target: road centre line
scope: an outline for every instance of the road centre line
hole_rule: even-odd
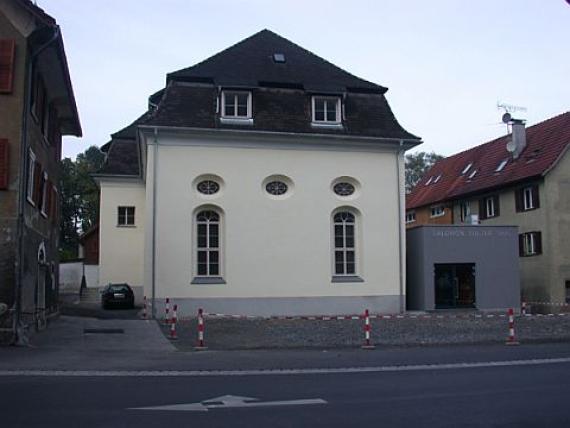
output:
[[[224,370],[142,370],[138,371],[120,370],[0,370],[0,377],[127,377],[203,377],[285,375],[330,374],[345,374],[418,371],[447,370],[523,366],[529,366],[570,363],[570,357],[557,358],[497,361],[432,364],[403,365],[360,367],[328,368],[286,369]]]

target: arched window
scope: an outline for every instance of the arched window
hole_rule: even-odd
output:
[[[335,214],[333,218],[334,248],[334,275],[340,276],[345,275],[356,275],[356,249],[355,237],[356,219],[354,214],[348,211],[340,211]]]
[[[196,215],[196,272],[198,277],[221,276],[220,261],[220,215],[214,210],[209,209],[200,211]]]

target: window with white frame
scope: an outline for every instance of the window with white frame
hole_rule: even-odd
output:
[[[472,162],[465,166],[466,167],[462,170],[461,175],[462,175],[466,174],[470,169],[472,167],[473,163]]]
[[[252,109],[251,92],[241,91],[222,91],[222,118],[237,119],[252,119]]]
[[[440,217],[444,215],[445,213],[445,209],[443,205],[436,205],[431,207],[431,217]]]
[[[118,215],[117,220],[117,226],[135,226],[135,206],[119,206],[117,211]]]
[[[47,217],[48,194],[49,189],[48,188],[48,176],[47,172],[42,173],[42,177],[40,189],[41,198],[40,205],[40,210],[41,214],[45,217]]]
[[[30,149],[28,160],[28,172],[27,170],[28,175],[27,188],[26,194],[28,202],[34,205],[34,192],[35,174],[35,170],[36,158],[34,153]]]
[[[529,210],[535,208],[534,203],[533,192],[533,188],[531,187],[527,187],[523,189],[523,204],[524,210]]]
[[[415,222],[416,220],[416,215],[415,211],[411,211],[406,213],[406,220],[405,218],[406,224]]]
[[[538,255],[542,253],[542,247],[541,232],[536,231],[534,232],[529,232],[519,235],[519,248],[521,256],[531,256]]]
[[[314,96],[312,99],[312,121],[317,124],[329,124],[336,125],[341,123],[341,104],[340,97],[334,97]]]
[[[334,276],[352,276],[356,275],[356,247],[355,243],[356,225],[356,219],[354,214],[348,211],[342,211],[335,214],[333,218],[334,248]]]
[[[461,222],[465,222],[469,217],[471,214],[471,209],[469,201],[462,201],[460,204],[460,214]]]
[[[487,219],[488,218],[495,217],[497,214],[496,215],[495,197],[490,197],[485,199],[485,207],[486,211],[485,215]]]
[[[217,277],[221,275],[220,260],[220,214],[213,210],[209,209],[198,212],[195,219],[196,231],[196,277]]]

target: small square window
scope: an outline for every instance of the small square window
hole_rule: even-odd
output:
[[[405,218],[406,224],[412,223],[416,221],[416,215],[415,211],[411,211],[411,212],[406,213],[406,220]]]
[[[312,97],[312,122],[318,124],[326,124],[337,125],[341,123],[341,105],[339,97]]]
[[[273,57],[274,62],[279,63],[285,63],[286,61],[285,54],[281,53],[275,53],[274,52]]]
[[[222,118],[239,119],[251,119],[252,115],[251,100],[251,92],[235,91],[222,91]]]
[[[440,217],[444,215],[445,213],[445,209],[443,205],[437,205],[431,207],[431,217]]]
[[[131,206],[118,206],[118,217],[117,226],[135,226],[135,207]]]

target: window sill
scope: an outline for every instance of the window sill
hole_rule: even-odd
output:
[[[364,280],[360,277],[355,275],[349,276],[350,275],[344,276],[337,275],[332,277],[331,282],[334,283],[357,283],[364,282]]]
[[[250,126],[253,125],[253,118],[249,118],[229,117],[220,117],[220,123],[222,124],[235,125],[246,125]]]
[[[27,201],[31,206],[35,207],[36,205],[33,200],[33,199],[28,196],[27,197],[26,199]]]
[[[324,122],[314,122],[314,121],[310,123],[312,127],[330,129],[343,129],[343,124],[334,122],[330,123]]]
[[[519,257],[521,257],[525,258],[529,257],[533,257],[541,255],[543,253],[530,253],[528,254],[524,254]]]
[[[136,225],[123,225],[119,224],[117,225],[116,226],[116,227],[121,228],[136,228]]]
[[[525,213],[523,212],[533,211],[539,208],[537,207],[533,207],[529,208],[524,208],[518,212],[522,212]]]
[[[191,282],[191,284],[226,284],[225,280],[221,277],[194,277]]]
[[[41,215],[45,218],[48,218],[48,214],[42,210],[40,211]]]

